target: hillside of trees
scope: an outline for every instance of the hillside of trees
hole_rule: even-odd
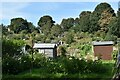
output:
[[[71,17],[66,19],[62,19],[61,24],[56,24],[51,15],[45,15],[39,18],[37,26],[33,25],[33,23],[32,22],[28,22],[26,19],[18,17],[19,18],[14,18],[10,20],[10,24],[8,25],[1,24],[0,27],[2,27],[2,60],[3,74],[6,74],[9,76],[9,74],[14,74],[12,75],[18,74],[25,71],[33,71],[34,74],[37,74],[35,77],[43,77],[47,78],[52,77],[71,77],[75,78],[76,77],[80,77],[85,78],[86,74],[88,74],[86,78],[90,77],[89,74],[94,77],[96,78],[101,76],[107,78],[112,77],[112,72],[113,62],[103,63],[99,59],[97,60],[94,59],[92,49],[91,42],[94,41],[110,41],[108,40],[114,41],[116,46],[117,40],[120,40],[120,11],[115,12],[109,3],[100,3],[95,7],[94,11],[83,11],[80,13],[78,13],[79,17],[73,18]],[[47,59],[42,55],[36,53],[38,52],[33,51],[32,46],[34,45],[31,43],[57,43],[61,41],[65,44],[61,45],[58,48],[58,52],[61,56],[56,59]],[[29,55],[24,55],[21,50],[21,46],[22,47],[26,45],[29,45],[30,49],[28,51]],[[26,75],[22,75],[22,77],[34,77],[32,74],[28,74]],[[90,56],[88,60],[83,57]],[[34,72],[34,69],[38,69],[36,70]],[[16,77],[10,76],[11,77],[15,78]],[[70,55],[71,56],[66,56],[66,55]],[[21,74],[17,76],[21,76]],[[6,77],[6,75],[2,76]],[[117,53],[117,50],[116,52],[113,53]],[[87,54],[90,53],[90,55]],[[38,74],[39,72],[39,76],[38,75],[37,72]]]
[[[61,23],[59,24],[55,24],[55,22],[50,15],[46,15],[40,18],[38,22],[38,26],[35,26],[31,23],[33,22],[29,22],[25,19],[21,18],[15,18],[11,19],[10,25],[7,25],[1,24],[2,28],[3,38],[8,39],[22,39],[29,40],[31,36],[35,41],[44,42],[49,42],[56,41],[54,42],[61,40],[68,40],[66,39],[61,39],[66,37],[63,36],[68,35],[68,39],[70,36],[67,34],[72,34],[73,31],[73,35],[78,34],[82,32],[86,33],[93,35],[93,33],[96,37],[100,37],[101,39],[99,40],[114,40],[114,41],[118,38],[120,38],[120,27],[119,22],[120,14],[119,10],[116,14],[110,4],[106,3],[99,3],[95,8],[93,12],[89,11],[84,11],[80,13],[78,18],[71,18],[63,19]],[[78,35],[77,37],[79,37]]]

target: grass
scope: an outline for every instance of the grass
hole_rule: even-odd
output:
[[[106,77],[106,76],[103,72],[103,74],[89,73],[91,74],[83,74],[75,73],[77,74],[72,74],[58,73],[53,74],[52,72],[52,74],[44,73],[39,74],[35,73],[26,73],[26,74],[12,75],[6,75],[6,77],[2,80],[11,80],[22,79],[20,80],[27,79],[35,79],[48,78],[52,78],[50,79],[55,78],[76,78],[88,80],[90,79],[91,80],[110,80],[111,77]]]
[[[26,71],[21,73],[17,75],[3,75],[3,80],[14,80],[18,79],[22,80],[26,79],[24,80],[28,79],[27,80],[31,79],[35,79],[48,78],[82,78],[82,80],[110,80],[110,77],[111,79],[113,75],[113,71],[114,61],[103,61],[103,65],[107,67],[108,71],[104,73],[95,73],[83,74],[77,73],[73,74],[61,73],[49,73],[44,69],[41,68],[37,69],[32,69],[31,74],[30,71]]]

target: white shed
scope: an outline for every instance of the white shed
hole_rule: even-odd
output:
[[[57,55],[57,48],[56,44],[46,43],[35,43],[33,47],[34,49],[38,49],[39,53],[42,53],[46,55],[46,57],[56,57]]]

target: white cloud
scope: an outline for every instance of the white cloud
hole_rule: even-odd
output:
[[[1,4],[3,5],[1,6],[0,7],[0,18],[3,19],[10,19],[14,17],[22,17],[29,16],[29,15],[21,11],[23,8],[29,5],[29,3],[25,3],[11,2],[6,2]]]

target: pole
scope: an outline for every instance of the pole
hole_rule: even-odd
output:
[[[33,53],[34,51],[33,50],[34,42],[32,38],[30,36],[31,48],[31,52],[30,53],[32,58],[31,62],[30,73],[32,73],[33,66],[33,62],[34,58],[33,57]]]
[[[33,68],[33,59],[34,61],[33,54],[34,51],[33,50],[34,43],[33,42],[33,38],[32,40],[32,52],[31,50],[32,54],[32,60],[31,71]]]

